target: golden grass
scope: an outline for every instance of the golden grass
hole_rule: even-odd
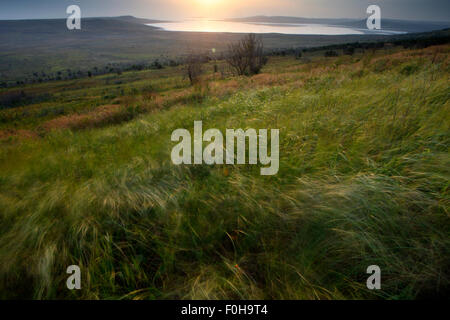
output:
[[[81,129],[97,127],[102,124],[110,122],[113,119],[118,116],[123,109],[120,105],[107,105],[99,107],[94,111],[83,114],[74,114],[66,116],[59,117],[46,122],[42,126],[45,130],[66,129]]]

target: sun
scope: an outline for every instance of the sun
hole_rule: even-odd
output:
[[[220,0],[197,0],[198,3],[205,6],[211,6],[216,4],[222,1]]]

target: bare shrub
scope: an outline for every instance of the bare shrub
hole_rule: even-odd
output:
[[[258,38],[253,34],[249,34],[241,40],[239,42],[230,44],[228,48],[228,53],[226,59],[231,68],[234,70],[237,75],[251,75],[258,74],[261,70],[263,66],[267,63],[267,58],[264,54],[264,48],[262,40]]]
[[[192,86],[198,83],[199,83],[204,72],[203,68],[203,64],[206,62],[207,58],[205,55],[192,53],[187,57],[186,61],[185,74],[189,80]]]

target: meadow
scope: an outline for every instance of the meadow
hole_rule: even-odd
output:
[[[387,48],[328,58],[318,54],[301,57],[271,57],[260,74],[249,77],[231,76],[222,61],[208,63],[202,81],[193,87],[183,75],[183,66],[96,76],[89,78],[35,84],[0,90],[0,101],[15,103],[0,110],[0,297],[39,299],[411,299],[448,297],[450,285],[449,155],[450,121],[449,58],[450,44],[420,49]],[[204,128],[280,129],[280,170],[276,176],[261,176],[255,165],[175,166],[170,159],[172,131],[179,128],[192,130],[195,120],[202,120]],[[383,289],[372,291],[366,288],[366,268],[371,265],[381,266]],[[66,287],[68,265],[80,265],[82,272],[82,289],[70,291]]]
[[[243,34],[230,33],[188,32],[169,32],[145,25],[161,21],[135,18],[131,16],[88,18],[83,19],[82,29],[73,31],[67,30],[65,19],[25,20],[0,21],[0,88],[25,83],[44,82],[50,79],[63,80],[84,77],[89,73],[96,74],[112,73],[130,66],[156,63],[171,64],[191,52],[210,52],[214,48],[218,55],[226,51],[228,43],[239,40]],[[338,36],[308,35],[263,34],[264,43],[267,50],[306,48],[353,42],[389,41],[422,37],[430,37],[431,33],[425,31],[447,29],[449,24],[438,25],[427,23],[417,23],[405,21],[391,25],[394,21],[385,21],[386,27],[414,32],[426,32],[421,34],[408,34],[396,36],[370,35],[342,35]],[[349,27],[359,27],[366,28],[364,21],[357,21],[357,25]],[[332,25],[340,21],[327,21]],[[442,36],[440,31],[436,36]]]

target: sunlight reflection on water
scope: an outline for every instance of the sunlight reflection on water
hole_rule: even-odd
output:
[[[366,34],[368,30],[357,29],[355,28],[317,24],[270,23],[248,23],[224,21],[203,19],[194,19],[190,20],[148,24],[148,26],[157,27],[169,31],[200,32],[218,32],[241,33],[272,33],[306,35],[349,35]],[[376,34],[386,34],[386,31],[380,31]],[[392,34],[397,32],[388,32]]]

